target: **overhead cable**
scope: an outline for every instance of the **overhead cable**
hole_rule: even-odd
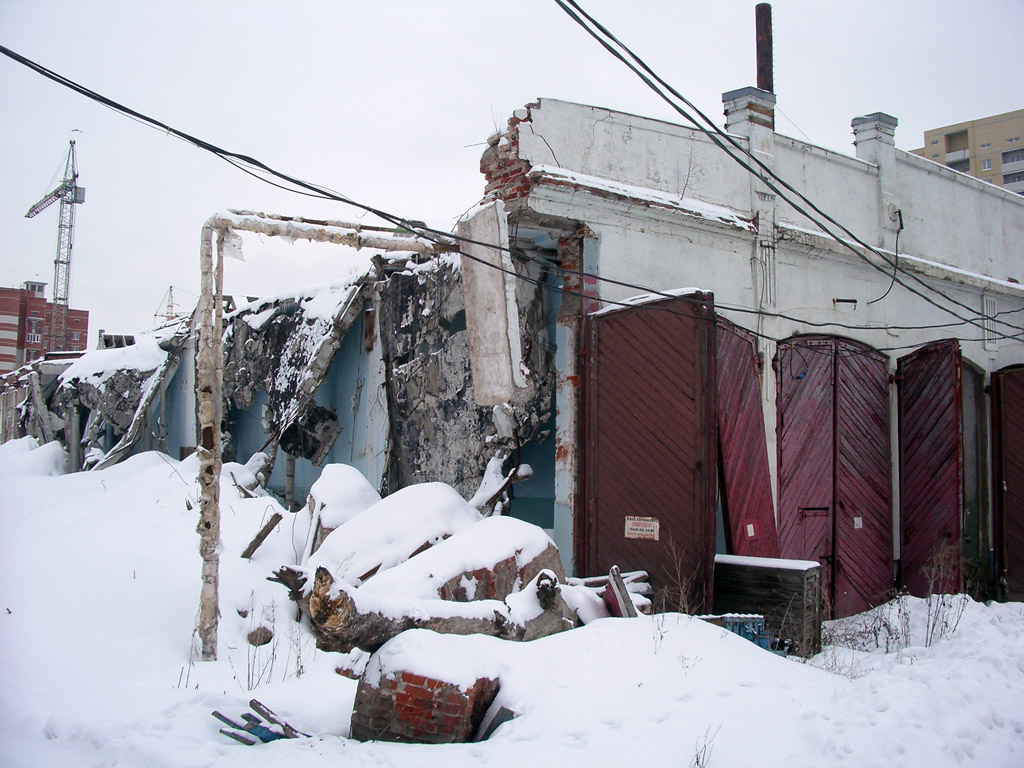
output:
[[[733,137],[721,129],[705,114],[662,78],[611,32],[583,10],[575,0],[555,0],[559,7],[609,52],[619,60],[671,107],[692,124],[731,158],[804,216],[874,269],[889,276],[887,269],[875,263],[852,245],[836,235],[830,228],[782,190],[780,186],[797,196],[801,201],[863,248],[872,253],[895,271],[898,266],[883,253],[863,240],[824,211],[780,176]],[[899,278],[894,281],[923,300],[963,321],[984,329],[984,320],[990,319],[1018,331],[1024,331],[1024,327],[993,318],[929,285],[915,274],[899,268],[900,272],[904,273],[930,291],[975,315],[977,319],[964,317],[951,308],[943,306]],[[659,85],[695,112],[711,129],[706,128],[692,115],[672,100]],[[747,158],[765,173],[760,173],[742,157]],[[1004,338],[1016,338],[1018,334],[1012,335],[994,332]],[[728,148],[723,141],[729,144],[741,157]],[[617,50],[612,43],[622,49]]]

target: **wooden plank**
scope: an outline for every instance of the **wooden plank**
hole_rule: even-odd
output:
[[[901,513],[901,567],[903,584],[914,596],[925,597],[930,592],[959,592],[962,588],[962,569],[954,566],[938,578],[928,573],[945,551],[958,565],[962,534],[963,482],[962,411],[960,381],[960,353],[956,340],[951,339],[924,346],[899,360],[899,409]]]

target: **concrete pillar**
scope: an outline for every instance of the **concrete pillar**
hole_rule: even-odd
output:
[[[881,167],[890,167],[895,159],[895,150],[894,135],[898,122],[897,118],[880,112],[854,118],[851,123],[853,129],[856,157]]]
[[[897,118],[880,112],[854,118],[851,123],[854,135],[854,142],[857,158],[863,160],[876,166],[878,171],[878,197],[879,204],[878,217],[880,237],[876,245],[891,250],[895,247],[895,233],[899,229],[901,205],[895,194],[897,172],[894,136],[898,122]]]
[[[750,138],[752,142],[751,151],[766,151],[763,147],[754,145],[755,136],[758,143],[767,141],[769,148],[774,130],[774,109],[777,97],[772,93],[749,86],[724,93],[722,97],[726,119],[726,129],[729,133]]]
[[[780,295],[777,277],[777,215],[776,194],[759,179],[768,175],[754,164],[756,174],[750,174],[750,210],[757,223],[758,230],[751,254],[751,305],[770,310],[786,298]],[[752,154],[768,168],[774,170],[774,109],[776,102],[775,94],[752,86],[724,93],[722,97],[726,119],[726,130],[731,134],[745,138]],[[775,344],[767,339],[758,341],[760,355],[766,363],[763,367],[761,401],[766,427],[766,436],[773,501],[777,511],[778,499],[776,437],[775,432],[776,414],[774,370],[770,364],[775,354]],[[759,321],[756,331],[772,335],[775,331],[771,322]]]

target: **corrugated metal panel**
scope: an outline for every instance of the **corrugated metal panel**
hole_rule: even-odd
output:
[[[772,499],[760,385],[759,361],[754,336],[722,318],[718,318],[716,341],[717,391],[717,417],[720,457],[724,486],[721,490],[727,532],[732,553],[746,556],[779,557],[779,547]]]
[[[582,571],[590,574],[607,573],[613,564],[625,570],[647,569],[656,588],[674,588],[681,577],[694,580],[692,608],[710,608],[715,496],[714,325],[711,294],[695,294],[702,304],[683,297],[587,317],[585,456],[584,468],[586,495]]]
[[[996,519],[998,524],[997,539],[1000,543],[1000,571],[1005,581],[1006,597],[1011,600],[1024,600],[1024,440],[1019,439],[1024,433],[1024,367],[993,374],[994,407],[994,434],[996,471],[995,476]]]
[[[786,558],[816,560],[822,564],[822,593],[830,600],[833,593],[833,546],[832,515],[834,486],[834,339],[810,337],[790,340],[779,344],[776,359],[777,385],[777,432],[779,503],[779,534],[781,557]]]
[[[836,355],[836,497],[834,529],[836,546],[835,616],[846,616],[866,610],[887,600],[895,586],[892,547],[892,473],[890,439],[888,369],[886,357],[864,346],[838,339]]]
[[[959,592],[962,587],[962,571],[960,564],[963,498],[962,419],[959,345],[955,338],[927,345],[899,360],[899,412],[901,529],[901,568],[903,585],[915,596],[925,596],[930,592]],[[928,575],[944,551],[951,560],[938,577]]]

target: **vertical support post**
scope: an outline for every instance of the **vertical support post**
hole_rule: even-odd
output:
[[[80,415],[77,403],[72,403],[69,407],[69,412],[65,420],[65,440],[69,454],[70,471],[74,473],[80,471],[82,466],[81,438]]]
[[[40,435],[45,443],[51,442],[54,438],[50,418],[50,413],[46,406],[45,400],[42,394],[42,390],[37,372],[33,371],[28,375],[32,404],[39,425]]]
[[[291,513],[294,509],[295,466],[295,457],[286,452],[285,477],[285,507]]]
[[[202,229],[200,254],[201,266],[201,292],[199,304],[200,326],[199,351],[197,357],[197,377],[199,428],[197,451],[199,457],[200,519],[197,528],[200,538],[200,552],[202,559],[202,582],[200,600],[199,632],[202,661],[216,660],[219,613],[219,579],[220,521],[219,498],[221,466],[220,429],[222,360],[221,341],[222,288],[223,274],[222,258],[218,255],[216,270],[213,261],[213,238],[216,230],[209,221]]]
[[[156,450],[166,454],[167,452],[167,381],[169,374],[161,378],[159,393],[159,413],[156,434]]]

